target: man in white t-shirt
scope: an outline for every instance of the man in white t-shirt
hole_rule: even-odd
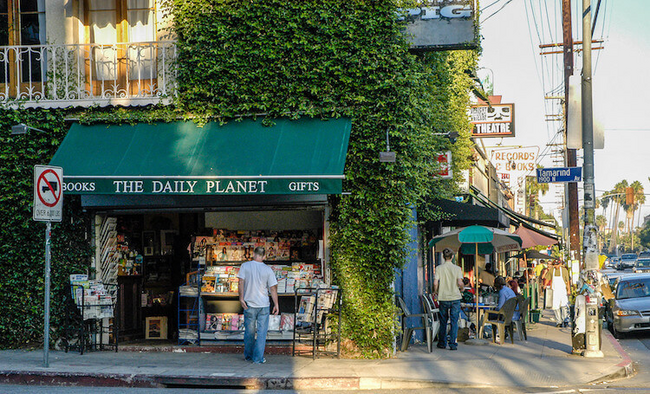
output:
[[[242,264],[238,274],[239,282],[238,289],[240,302],[244,310],[245,325],[244,342],[244,355],[246,360],[256,363],[265,363],[264,353],[270,313],[269,291],[274,302],[272,313],[276,316],[279,312],[277,289],[277,280],[272,269],[263,262],[266,251],[262,246],[254,249],[253,260]]]
[[[441,316],[438,347],[442,349],[449,345],[450,350],[457,350],[457,341],[458,323],[461,307],[460,303],[461,297],[461,293],[464,288],[462,269],[453,263],[454,252],[450,248],[445,248],[442,253],[445,261],[436,268],[434,283],[434,295],[437,299],[439,303],[439,311]],[[450,329],[447,333],[447,326],[448,320],[450,323]],[[447,334],[450,338],[447,344]]]

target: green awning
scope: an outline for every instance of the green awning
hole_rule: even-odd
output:
[[[63,191],[68,194],[171,195],[317,194],[341,194],[344,167],[352,121],[346,118],[324,120],[307,118],[297,120],[277,119],[274,126],[263,126],[261,120],[246,119],[225,124],[211,123],[201,127],[192,122],[181,122],[128,125],[73,125],[49,164],[63,167],[64,180]]]

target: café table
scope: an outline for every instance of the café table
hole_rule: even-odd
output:
[[[496,309],[497,304],[493,303],[478,303],[478,312],[479,314],[478,319],[473,318],[473,316],[476,312],[476,303],[461,303],[461,308],[467,316],[470,323],[478,321],[480,326],[482,327],[478,327],[477,338],[482,338],[483,328],[481,323],[483,320],[482,318],[485,311],[494,310]]]

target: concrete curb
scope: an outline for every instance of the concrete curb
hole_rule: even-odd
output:
[[[288,390],[387,390],[441,388],[451,389],[497,387],[492,385],[478,384],[468,384],[422,380],[416,380],[389,378],[351,377],[246,377],[218,376],[181,376],[134,374],[116,374],[57,372],[38,371],[0,371],[0,383],[33,386],[43,385],[64,386],[126,387],[141,388],[185,388],[265,390],[263,389]],[[620,369],[612,374],[598,378],[588,384],[595,384],[631,376],[634,370],[632,361],[628,358],[619,365]],[[527,387],[542,389],[547,387]]]
[[[598,378],[589,383],[591,384],[599,384],[608,381],[617,380],[632,377],[636,372],[633,361],[627,353],[622,347],[617,339],[616,340],[608,330],[603,329],[603,333],[602,336],[607,338],[614,349],[618,352],[622,359],[622,361],[616,365],[619,369],[612,373]]]

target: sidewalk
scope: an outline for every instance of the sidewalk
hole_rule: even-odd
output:
[[[528,341],[519,341],[515,332],[515,344],[476,346],[460,344],[457,351],[436,349],[430,354],[423,345],[410,346],[407,352],[398,352],[395,358],[386,360],[317,359],[268,354],[266,364],[257,365],[244,361],[242,354],[224,354],[189,352],[91,352],[83,354],[50,351],[50,368],[42,368],[43,351],[0,351],[0,382],[19,384],[67,384],[100,386],[177,387],[204,386],[229,388],[322,389],[390,389],[402,388],[488,386],[503,387],[553,387],[574,386],[628,376],[632,373],[632,362],[608,331],[603,332],[603,358],[591,359],[571,354],[569,328],[556,328],[549,319],[551,312],[545,310],[541,322],[528,329]]]

